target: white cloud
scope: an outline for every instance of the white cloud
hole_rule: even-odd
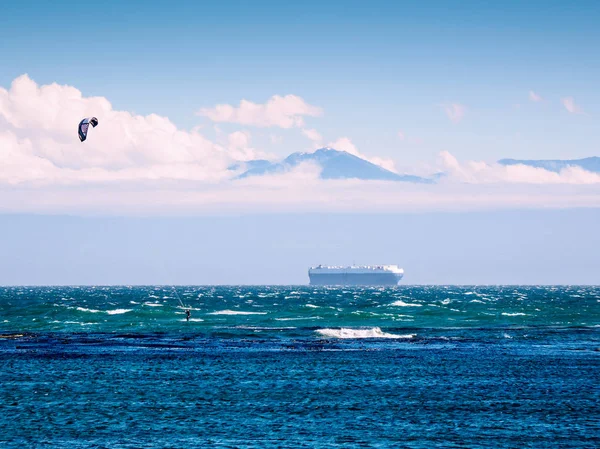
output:
[[[533,91],[530,90],[529,93],[529,99],[534,102],[539,102],[543,101],[543,98],[539,95]]]
[[[316,143],[318,143],[322,142],[322,136],[314,129],[303,129],[302,132],[307,138]]]
[[[228,135],[228,138],[230,146],[236,148],[244,148],[248,146],[250,142],[250,137],[251,139],[250,133],[243,131],[237,131]]]
[[[300,97],[293,95],[282,96],[276,95],[263,104],[258,104],[245,100],[241,100],[239,107],[226,104],[219,104],[212,108],[203,108],[198,111],[197,115],[204,116],[215,122],[224,122],[261,127],[274,127],[287,128],[300,127],[304,126],[304,117],[307,116],[317,117],[322,115],[322,109],[307,103]]]
[[[318,167],[303,167],[298,171],[217,184],[198,184],[178,182],[169,184],[149,182],[144,188],[120,183],[109,186],[91,185],[84,190],[54,187],[48,189],[36,190],[21,187],[8,189],[0,186],[0,212],[16,212],[139,215],[191,215],[235,213],[335,212],[408,212],[486,210],[494,209],[600,207],[600,189],[597,184],[564,186],[559,184],[541,185],[510,183],[489,183],[477,184],[456,182],[450,179],[438,185],[418,185],[407,183],[347,180],[341,181],[335,180],[325,181],[317,179]]]
[[[491,164],[480,161],[468,161],[461,164],[450,152],[442,151],[439,156],[441,170],[448,173],[450,181],[474,184],[537,184],[541,185],[554,184],[589,185],[600,185],[600,174],[589,172],[576,166],[570,166],[558,172],[554,172],[543,169],[520,164],[512,165]]]
[[[220,177],[232,158],[227,149],[205,138],[197,130],[190,132],[180,130],[166,118],[153,114],[146,116],[133,115],[127,112],[114,110],[107,99],[100,97],[83,97],[80,91],[72,87],[55,84],[39,86],[27,76],[23,75],[15,79],[8,90],[0,87],[0,157],[11,161],[12,171],[11,180],[19,179],[22,183],[29,179],[49,182],[61,178],[61,174],[84,181],[91,172],[106,171],[106,177],[127,171],[133,176],[152,177],[157,175],[156,166],[172,166],[173,170],[158,171],[166,176],[171,172],[181,173],[176,167],[186,165],[186,172],[193,168],[194,178],[215,179]],[[81,118],[92,115],[98,117],[99,125],[95,128],[90,129],[87,140],[81,144],[77,136],[77,126]],[[8,175],[5,170],[0,182],[6,181]],[[29,167],[38,167],[35,173]]]
[[[258,159],[272,159],[273,155],[264,152],[251,147],[251,134],[246,131],[235,131],[227,136],[227,152],[230,157],[238,161],[246,161]]]
[[[583,111],[581,107],[575,103],[574,99],[571,97],[566,97],[561,99],[562,105],[566,108],[568,112],[576,114],[580,114],[584,112]]]
[[[466,112],[466,108],[464,105],[457,103],[453,103],[448,105],[443,105],[446,114],[451,121],[455,123],[459,123],[463,119]]]

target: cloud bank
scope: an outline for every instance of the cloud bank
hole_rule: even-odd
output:
[[[485,184],[505,184],[546,185],[550,184],[565,185],[596,185],[600,188],[600,174],[589,172],[577,166],[570,166],[558,172],[549,171],[544,169],[519,164],[513,165],[490,164],[482,161],[468,161],[461,164],[450,152],[444,151],[439,154],[439,162],[440,170],[447,174],[449,181],[480,185]]]
[[[293,95],[280,96],[276,95],[268,100],[265,104],[257,104],[243,99],[238,107],[226,104],[219,104],[212,108],[203,108],[198,111],[197,115],[204,116],[215,122],[221,122],[234,123],[242,125],[261,127],[276,127],[285,128],[300,127],[304,126],[304,116],[320,117],[323,113],[321,108],[308,104],[300,97]]]
[[[72,213],[95,214],[183,214],[300,211],[342,211],[347,212],[449,210],[514,207],[600,207],[600,175],[571,167],[557,173],[525,166],[505,166],[473,161],[459,162],[451,153],[441,152],[436,171],[445,173],[435,185],[415,185],[408,183],[347,180],[327,181],[319,179],[320,166],[304,164],[288,172],[241,180],[234,179],[235,173],[229,170],[233,163],[266,157],[262,149],[253,147],[251,134],[243,129],[224,135],[216,142],[202,135],[199,129],[181,130],[167,118],[156,114],[144,116],[114,109],[106,98],[85,96],[74,87],[55,84],[39,85],[25,74],[15,79],[8,89],[0,88],[0,212]],[[239,107],[226,106],[204,111],[212,120],[265,127],[296,127],[314,142],[322,142],[322,137],[316,130],[303,127],[303,116],[319,116],[323,112],[296,96],[275,97],[263,105],[242,101]],[[331,142],[330,146],[394,170],[394,160],[364,156],[347,136]],[[99,119],[99,126],[91,129],[86,143],[79,142],[76,129],[81,118],[94,115]],[[455,118],[462,118],[461,109],[452,108]]]
[[[114,110],[107,99],[100,97],[85,97],[76,88],[54,84],[39,86],[24,74],[13,81],[10,89],[0,89],[0,159],[3,165],[0,183],[15,184],[25,182],[50,183],[90,182],[130,179],[157,179],[163,177],[176,179],[219,180],[232,156],[227,148],[210,141],[195,131],[181,131],[168,119],[155,114],[142,116]],[[99,119],[99,126],[90,130],[87,141],[82,143],[75,139],[77,125],[81,118],[93,115]],[[249,158],[255,155],[239,141],[235,142],[236,156]]]

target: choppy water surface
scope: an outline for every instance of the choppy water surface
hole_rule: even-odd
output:
[[[239,287],[22,287],[0,288],[0,447],[472,447],[599,447],[600,435],[600,287],[405,287],[389,288]],[[186,321],[182,304],[192,309],[191,321]]]

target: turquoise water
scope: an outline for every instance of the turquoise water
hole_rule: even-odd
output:
[[[421,447],[599,447],[600,439],[600,287],[476,287],[318,288],[294,287],[0,287],[0,447],[121,447],[125,448],[204,447]],[[191,321],[186,321],[183,306],[191,308]]]

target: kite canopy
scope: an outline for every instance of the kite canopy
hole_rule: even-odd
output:
[[[88,130],[90,123],[95,128],[98,124],[98,120],[95,116],[90,118],[85,118],[79,123],[78,130],[79,137],[81,142],[85,141],[87,137]]]

